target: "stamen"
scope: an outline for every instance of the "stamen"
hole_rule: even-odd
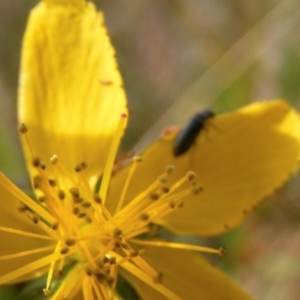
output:
[[[184,197],[190,194],[190,191],[186,190],[180,192],[176,194],[173,193],[187,181],[194,180],[196,177],[195,173],[191,172],[188,172],[187,175],[182,178],[175,183],[169,188],[168,193],[162,194],[159,201],[155,202],[151,204],[147,207],[147,213],[152,216],[151,217],[152,219],[155,215],[156,219],[158,216],[161,217],[169,213],[168,209],[172,209],[176,207],[175,202],[176,204],[176,200],[182,199]],[[177,207],[178,208],[181,206]]]
[[[168,299],[176,300],[180,300],[180,298],[175,294],[169,290],[163,285],[155,283],[154,279],[157,275],[153,277],[151,277],[145,273],[137,267],[131,263],[127,262],[122,263],[122,268],[126,269],[129,272],[137,277],[151,287],[156,290],[163,295]]]
[[[92,287],[96,295],[97,299],[110,300],[108,299],[103,297],[103,295],[99,289],[100,286],[101,288],[101,284],[99,285],[98,286],[94,280],[90,281],[92,282]]]
[[[58,239],[56,237],[40,235],[40,234],[31,233],[26,231],[16,230],[17,229],[8,228],[0,226],[0,231],[12,233],[21,235],[35,238],[47,240],[54,240]]]
[[[132,164],[125,182],[124,185],[119,201],[117,207],[115,211],[115,215],[118,212],[123,205],[125,198],[125,196],[127,191],[133,175],[136,169],[138,162],[139,164],[142,160],[140,157],[136,156],[133,159],[133,164]]]
[[[34,254],[48,251],[53,250],[53,246],[46,246],[48,247],[38,248],[33,250],[23,251],[18,253],[7,255],[0,256],[0,261],[3,260],[13,259],[30,255]]]
[[[114,162],[121,137],[123,134],[126,122],[127,115],[123,113],[121,116],[116,132],[113,139],[112,143],[106,163],[103,175],[100,189],[99,194],[103,202],[104,204],[105,202],[107,193],[110,179],[113,168]]]
[[[131,231],[127,234],[126,234],[123,236],[125,240],[128,240],[139,235],[144,233],[149,232],[149,226],[145,226],[147,227],[143,227],[137,230]]]
[[[112,225],[116,227],[117,226],[115,221],[114,219],[108,210],[103,204],[102,200],[99,195],[94,195],[94,199],[96,203],[100,206],[104,215],[107,219],[108,220],[112,223]]]
[[[35,157],[35,153],[32,145],[29,139],[28,134],[28,126],[27,128],[26,124],[22,123],[20,124],[18,129],[20,134],[21,134],[22,139],[24,139],[24,141],[23,145],[27,145],[28,148],[30,152],[32,157]]]
[[[57,253],[55,254],[51,254],[35,261],[15,270],[0,277],[0,283],[1,285],[11,281],[17,278],[19,278],[40,268],[49,265],[52,261],[56,261],[62,258],[61,254]],[[69,255],[73,254],[76,251],[70,251]]]
[[[56,262],[55,260],[52,260],[50,264],[50,266],[48,272],[47,280],[45,289],[43,290],[45,295],[49,295],[50,293],[50,286],[54,271],[54,267]],[[59,249],[61,246],[61,242],[59,241],[56,246],[54,250],[54,251],[53,255],[57,254]],[[61,254],[63,254],[62,252]]]
[[[86,163],[82,162],[80,165],[81,171],[80,169],[78,181],[78,186],[82,186],[83,183],[84,193],[87,197],[91,197],[93,196],[93,192],[89,184],[88,179],[86,175],[85,170],[87,166]]]
[[[156,179],[151,185],[138,195],[123,208],[115,215],[115,219],[118,219],[118,217],[121,217],[127,220],[130,220],[130,216],[134,216],[135,215],[142,210],[141,206],[144,207],[148,205],[149,197],[147,197],[148,195],[153,193],[153,190],[157,188],[158,187],[160,182]],[[140,203],[146,198],[148,200],[142,202],[144,203]],[[149,203],[152,202],[151,200]]]
[[[176,243],[171,242],[153,241],[148,241],[133,239],[129,241],[134,244],[152,246],[162,247],[180,249],[190,250],[197,251],[205,253],[209,253],[216,254],[219,256],[223,256],[225,252],[225,247],[222,247],[218,249],[211,248],[207,247],[192,245]]]
[[[0,183],[2,186],[4,188],[11,194],[28,207],[33,211],[35,211],[40,217],[44,219],[50,223],[54,223],[54,219],[52,215],[48,212],[40,205],[36,202],[34,201],[13,184],[1,171],[0,173]]]
[[[0,278],[0,283],[13,280],[44,267],[48,265],[48,274],[44,294],[49,295],[54,274],[61,275],[65,261],[77,259],[85,265],[85,272],[83,272],[82,284],[78,284],[76,290],[82,289],[84,299],[103,299],[108,300],[114,298],[116,285],[117,271],[120,266],[139,278],[167,298],[176,300],[180,299],[161,284],[163,275],[154,269],[140,256],[144,249],[136,251],[132,248],[130,243],[141,245],[146,245],[193,250],[223,255],[226,248],[214,249],[197,246],[155,241],[146,241],[133,238],[143,233],[154,233],[153,221],[183,206],[182,198],[193,193],[199,193],[203,188],[195,181],[196,174],[191,172],[171,186],[167,179],[174,170],[174,165],[167,166],[162,174],[144,190],[140,193],[125,206],[126,196],[141,157],[134,157],[113,216],[107,209],[105,203],[117,151],[126,121],[127,116],[122,114],[113,139],[102,177],[99,195],[94,196],[85,170],[88,166],[83,161],[74,168],[77,173],[70,173],[55,154],[50,159],[52,168],[51,174],[45,169],[46,165],[35,153],[29,140],[26,125],[20,124],[19,131],[25,140],[32,157],[32,162],[39,174],[33,180],[33,186],[39,191],[39,203],[32,200],[12,185],[9,180],[0,173],[0,183],[23,203],[22,212],[49,235],[39,235],[3,227],[0,230],[16,234],[55,241],[52,246],[3,256],[0,259],[12,259],[46,251],[53,251],[51,255],[46,256]],[[70,295],[65,281],[60,285],[59,296]],[[67,179],[71,182],[67,187],[61,187],[58,180]],[[192,187],[192,191],[181,186],[187,183]],[[74,280],[78,275],[70,275]],[[82,273],[82,264],[78,268]]]

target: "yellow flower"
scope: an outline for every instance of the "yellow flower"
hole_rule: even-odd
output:
[[[20,132],[28,168],[37,200],[33,200],[12,183],[4,174],[0,172],[0,285],[32,280],[47,273],[43,292],[52,299],[121,299],[115,290],[118,273],[126,278],[145,299],[252,299],[242,289],[192,250],[222,254],[223,249],[213,249],[158,240],[150,237],[157,223],[175,232],[202,235],[211,235],[224,232],[235,226],[261,201],[287,180],[297,167],[300,143],[300,121],[298,115],[281,100],[254,104],[233,113],[224,114],[207,121],[209,128],[199,134],[197,140],[185,154],[173,157],[172,148],[178,131],[174,130],[157,140],[128,166],[112,176],[115,157],[127,120],[126,99],[110,42],[103,24],[103,16],[95,10],[93,5],[82,0],[44,0],[32,11],[24,39],[19,92],[19,108]],[[63,282],[55,289],[51,284],[60,275],[67,269]],[[99,192],[96,188],[97,178],[101,178]],[[142,234],[148,234],[146,239],[140,238]]]

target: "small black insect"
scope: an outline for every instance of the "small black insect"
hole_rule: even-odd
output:
[[[187,125],[177,136],[174,142],[173,151],[173,155],[176,157],[181,155],[185,153],[194,143],[199,133],[205,128],[205,124],[207,120],[211,118],[215,115],[212,111],[208,110],[205,110],[197,114],[191,119]]]

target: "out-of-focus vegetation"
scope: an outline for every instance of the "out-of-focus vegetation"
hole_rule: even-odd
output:
[[[300,37],[299,33],[300,19],[300,3],[296,0],[271,1],[247,0],[212,1],[206,0],[145,0],[141,1],[99,0],[95,4],[104,11],[110,36],[115,47],[129,100],[131,118],[124,146],[124,151],[141,148],[158,136],[164,126],[172,124],[184,124],[195,112],[210,106],[217,112],[232,110],[253,101],[277,98],[284,98],[295,107],[300,109]],[[228,250],[227,255],[216,263],[231,275],[246,289],[258,299],[299,299],[300,288],[298,283],[300,278],[299,260],[300,237],[298,233],[298,227],[300,223],[300,197],[299,178],[295,178],[237,229],[214,241],[215,245],[225,244]],[[0,168],[20,186],[24,188],[28,187],[28,180],[17,135],[16,107],[19,60],[22,37],[29,11],[38,2],[34,0],[0,0]]]

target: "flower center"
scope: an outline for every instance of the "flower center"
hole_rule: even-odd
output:
[[[119,200],[115,212],[108,211],[105,205],[105,201],[122,130],[123,115],[114,138],[101,181],[100,192],[96,194],[90,186],[86,173],[87,165],[83,162],[79,163],[72,172],[66,169],[63,164],[55,154],[50,158],[51,170],[46,169],[46,164],[37,157],[28,137],[26,125],[22,124],[19,129],[32,156],[32,162],[37,172],[33,179],[33,186],[38,196],[37,202],[27,197],[21,197],[22,205],[18,210],[44,231],[46,236],[40,235],[41,239],[50,240],[53,245],[21,253],[18,257],[38,252],[51,252],[40,260],[32,262],[25,270],[21,268],[5,276],[0,282],[4,280],[8,281],[34,271],[43,266],[48,266],[48,273],[46,285],[44,289],[45,296],[50,294],[50,285],[55,273],[59,276],[63,273],[63,267],[72,261],[76,261],[81,264],[81,272],[83,285],[89,286],[100,299],[110,299],[115,292],[117,275],[120,266],[140,278],[169,298],[175,299],[174,294],[159,284],[162,278],[162,274],[152,268],[140,255],[144,251],[141,246],[153,246],[179,248],[214,253],[222,255],[225,248],[213,249],[197,246],[149,240],[140,240],[139,235],[147,233],[151,235],[156,227],[155,222],[175,210],[180,209],[184,206],[183,200],[186,195],[201,193],[202,188],[195,173],[189,172],[174,184],[168,185],[169,177],[173,174],[174,166],[170,165],[143,191],[137,195],[128,204],[124,205],[125,196],[135,171],[143,161],[139,156],[134,157]],[[13,259],[17,254],[12,254],[0,259]],[[76,295],[81,285],[78,285],[71,294]],[[18,233],[16,231],[12,233],[30,235],[30,233]],[[11,189],[18,189],[10,186]]]

